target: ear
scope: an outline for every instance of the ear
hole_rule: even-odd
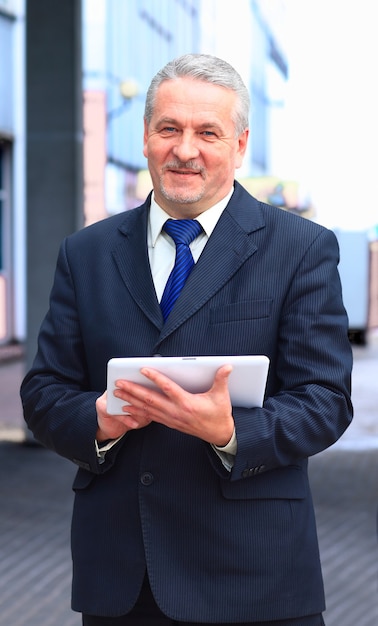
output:
[[[235,166],[236,168],[240,168],[243,162],[243,160],[246,150],[248,141],[249,133],[249,129],[247,129],[240,134],[237,140],[238,143],[236,151]]]
[[[144,117],[144,126],[143,145],[143,154],[147,159],[148,155],[148,149],[147,145],[148,141],[148,124],[146,119]]]

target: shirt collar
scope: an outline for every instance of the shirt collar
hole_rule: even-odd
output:
[[[201,225],[207,237],[209,237],[214,229],[221,215],[228,203],[234,190],[233,186],[229,193],[221,200],[213,206],[201,213],[196,219]],[[151,236],[151,243],[154,248],[163,226],[167,219],[173,219],[157,204],[153,192],[151,199],[151,203],[149,215],[149,228]]]

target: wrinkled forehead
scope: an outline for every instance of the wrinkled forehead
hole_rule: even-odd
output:
[[[175,119],[184,116],[194,117],[201,123],[209,122],[225,124],[228,120],[235,124],[235,112],[237,104],[237,95],[233,90],[201,80],[185,77],[162,81],[156,92],[152,115],[154,119],[160,118]]]

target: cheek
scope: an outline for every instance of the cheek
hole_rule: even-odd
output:
[[[149,161],[156,164],[162,162],[166,158],[167,150],[160,146],[156,145],[156,143],[150,140],[144,143],[143,153],[145,157],[149,159]],[[166,148],[166,146],[163,147]]]
[[[211,170],[218,176],[222,178],[229,175],[230,171],[234,171],[235,166],[234,161],[233,155],[227,154],[221,154],[219,155],[215,155],[213,159],[208,162],[209,170]]]

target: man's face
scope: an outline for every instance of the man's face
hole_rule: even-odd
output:
[[[156,200],[173,218],[194,218],[218,202],[231,190],[236,168],[241,166],[247,143],[248,131],[244,131],[239,137],[235,137],[235,128],[232,116],[236,101],[236,93],[222,87],[187,77],[163,82],[158,89],[152,118],[148,126],[145,120],[144,143],[144,154],[147,158]]]

